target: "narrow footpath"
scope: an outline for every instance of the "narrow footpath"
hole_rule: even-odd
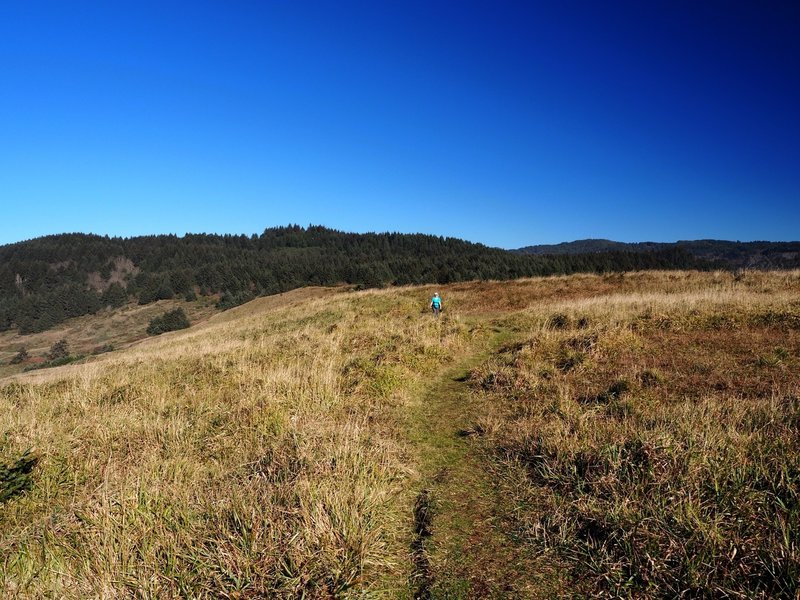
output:
[[[489,461],[481,449],[474,430],[477,402],[469,389],[469,372],[489,357],[494,350],[512,337],[508,330],[496,329],[493,338],[480,349],[451,368],[432,386],[415,409],[410,433],[412,441],[420,450],[423,479],[414,508],[414,539],[411,549],[412,561],[411,596],[420,600],[439,598],[552,598],[552,589],[547,592],[538,585],[536,558],[526,555],[526,549],[503,532],[504,518],[513,507],[508,507],[494,485]]]

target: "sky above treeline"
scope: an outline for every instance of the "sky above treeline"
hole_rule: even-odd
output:
[[[346,231],[418,232],[457,237],[506,248],[587,238],[608,238],[623,241],[673,241],[681,239],[798,240],[800,230],[800,2],[790,1],[506,2],[371,1],[111,2],[8,0],[0,3],[0,244],[66,231],[126,236],[165,233],[260,233],[264,228],[291,223],[324,225]]]

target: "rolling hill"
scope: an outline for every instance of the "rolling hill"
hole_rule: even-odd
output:
[[[24,334],[45,331],[69,319],[134,302],[144,306],[160,300],[212,297],[223,310],[257,297],[278,293],[305,286],[347,284],[370,287],[494,279],[503,280],[536,275],[680,268],[703,268],[709,265],[680,250],[670,249],[644,253],[627,252],[562,256],[526,256],[457,239],[425,235],[382,233],[359,234],[345,233],[318,226],[268,228],[260,236],[196,234],[114,238],[83,234],[69,234],[50,236],[0,247],[0,331],[15,329]]]
[[[230,310],[195,315],[192,328],[148,339],[69,365],[0,379],[0,556],[0,589],[9,597],[291,598],[690,597],[795,598],[800,570],[800,271],[731,273],[650,271],[360,290],[314,287],[256,299]],[[99,331],[125,307],[86,318],[82,332]],[[435,288],[443,295],[445,311],[438,321],[427,312],[427,302]]]

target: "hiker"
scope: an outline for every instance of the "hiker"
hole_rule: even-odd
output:
[[[442,301],[439,296],[438,292],[435,292],[430,304],[430,308],[432,309],[434,317],[438,318],[440,313],[442,309]]]

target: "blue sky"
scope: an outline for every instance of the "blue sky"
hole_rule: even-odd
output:
[[[198,232],[255,233],[282,223],[321,224],[348,231],[402,231],[453,236],[507,248],[593,237],[630,241],[669,241],[698,238],[800,240],[800,4],[793,1],[515,2],[290,2],[286,1],[190,2],[48,2],[5,0],[0,9],[0,244],[71,230],[113,235]]]

